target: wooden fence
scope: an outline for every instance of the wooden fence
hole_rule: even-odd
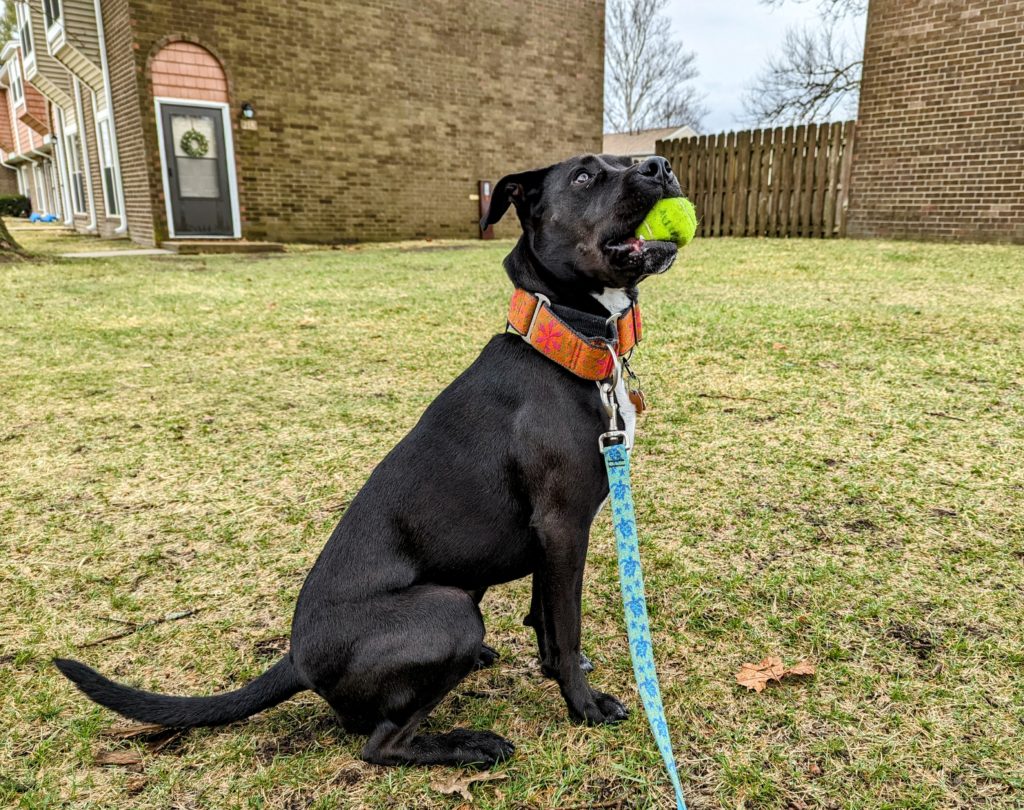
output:
[[[752,236],[825,238],[845,236],[855,122],[848,122],[725,133],[657,142],[657,153],[669,159],[685,194],[694,202],[700,221],[697,233],[701,236]]]

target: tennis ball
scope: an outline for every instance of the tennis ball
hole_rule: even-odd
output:
[[[670,241],[682,247],[689,243],[695,235],[697,224],[695,208],[692,202],[683,197],[662,199],[650,210],[636,231],[636,236],[649,241]]]

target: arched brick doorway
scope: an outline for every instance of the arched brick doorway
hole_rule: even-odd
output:
[[[241,236],[238,197],[229,109],[228,83],[223,67],[213,54],[195,43],[177,41],[164,46],[151,60],[151,77],[156,110],[164,190],[170,238],[228,238]]]

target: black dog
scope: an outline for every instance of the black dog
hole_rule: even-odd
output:
[[[92,700],[132,719],[174,727],[209,726],[240,720],[310,688],[328,701],[348,731],[369,735],[362,758],[380,764],[475,764],[490,766],[512,754],[513,744],[493,733],[458,729],[444,734],[416,734],[420,721],[476,666],[492,663],[498,655],[483,643],[484,627],[478,604],[489,586],[533,575],[532,603],[525,623],[535,628],[543,671],[558,681],[572,719],[593,724],[620,722],[628,713],[617,699],[589,687],[580,657],[581,589],[591,523],[609,491],[597,438],[609,425],[598,387],[549,360],[513,333],[492,337],[476,361],[429,405],[418,424],[378,465],[338,524],[302,587],[293,621],[290,652],[264,674],[237,691],[206,697],[175,697],[145,692],[115,683],[77,661],[57,659],[54,663]],[[671,266],[677,246],[633,239],[634,230],[657,200],[681,194],[666,160],[654,157],[636,166],[621,158],[586,154],[546,168],[507,176],[498,183],[484,226],[497,221],[514,204],[524,232],[504,265],[515,287],[545,296],[566,316],[598,325],[636,300],[638,282]]]

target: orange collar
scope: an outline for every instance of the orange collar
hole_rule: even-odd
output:
[[[554,305],[544,296],[516,288],[509,306],[508,323],[518,334],[539,352],[581,378],[594,381],[606,380],[613,375],[614,363],[609,350],[613,347],[619,356],[627,355],[641,339],[642,326],[639,306],[635,303],[616,317],[607,319],[604,330],[591,328],[605,319],[579,312],[580,319],[586,319],[588,331],[602,331],[609,334],[611,322],[615,323],[616,337],[586,336],[567,322],[573,311]],[[555,311],[555,307],[563,313],[561,317]]]

